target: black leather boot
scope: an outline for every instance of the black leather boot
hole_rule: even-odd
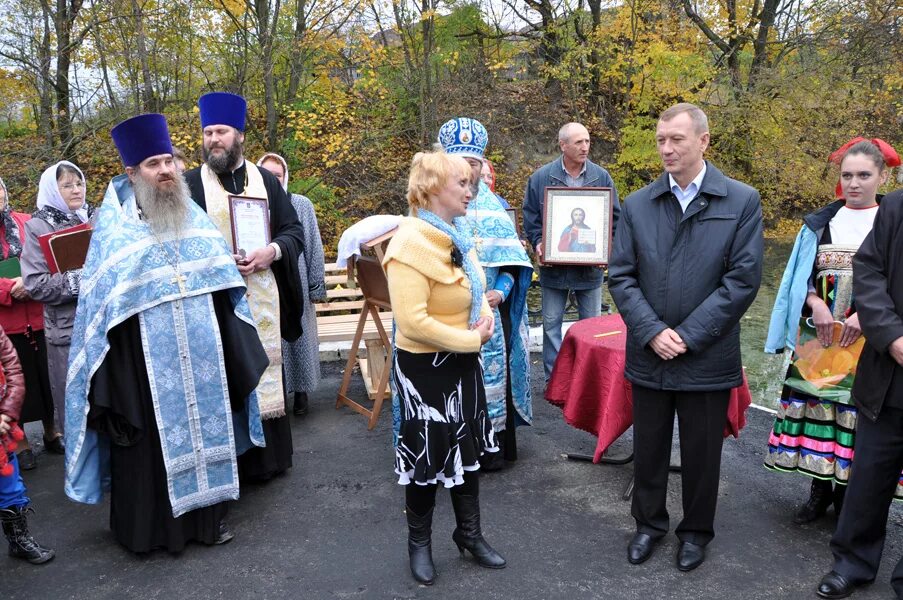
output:
[[[0,509],[0,520],[4,534],[9,544],[9,556],[24,559],[33,564],[41,564],[49,561],[55,557],[54,551],[40,546],[29,533],[28,528],[26,514],[34,511],[30,508],[20,507],[13,507],[5,509]]]
[[[833,491],[833,485],[831,481],[825,481],[813,478],[810,490],[810,495],[806,503],[798,511],[793,518],[794,524],[805,524],[816,520],[824,516],[828,507],[834,502]]]
[[[456,518],[457,526],[453,533],[453,539],[463,557],[465,549],[469,551],[481,566],[496,569],[505,568],[506,560],[488,544],[482,536],[480,521],[479,497],[475,496],[451,493],[451,497]]]
[[[436,577],[435,569],[431,553],[431,527],[433,512],[432,508],[423,516],[417,516],[411,508],[406,507],[406,513],[408,525],[408,548],[411,573],[417,581],[426,585],[432,585]]]

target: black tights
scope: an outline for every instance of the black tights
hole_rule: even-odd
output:
[[[437,484],[421,485],[411,482],[405,488],[405,499],[407,508],[411,510],[418,516],[424,516],[435,504]],[[460,495],[479,496],[478,471],[464,472],[463,479],[465,483],[449,488],[452,496]]]

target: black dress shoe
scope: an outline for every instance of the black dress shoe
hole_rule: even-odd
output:
[[[689,542],[682,542],[677,555],[677,568],[681,571],[690,571],[701,565],[705,559],[705,547]]]
[[[632,564],[640,564],[646,561],[653,553],[657,540],[647,534],[637,532],[628,545],[628,561]]]
[[[36,468],[36,459],[34,453],[30,448],[17,453],[17,457],[20,470],[27,471],[32,470]]]
[[[822,578],[816,591],[818,596],[829,599],[839,599],[848,597],[854,592],[856,586],[839,573],[831,571]]]
[[[53,438],[49,440],[46,437],[43,439],[46,450],[52,453],[56,454],[65,455],[65,448],[62,435],[58,435]]]

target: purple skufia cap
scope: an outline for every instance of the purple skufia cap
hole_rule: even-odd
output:
[[[128,167],[136,166],[149,157],[164,154],[172,154],[173,150],[166,118],[161,114],[151,113],[141,115],[125,120],[114,127],[110,133],[124,165]]]
[[[200,97],[198,103],[202,128],[212,125],[228,125],[244,133],[247,108],[247,102],[242,96],[225,92],[211,92]]]

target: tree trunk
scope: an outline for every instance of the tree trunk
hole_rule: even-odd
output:
[[[750,69],[750,74],[748,84],[748,89],[752,89],[755,85],[764,68],[769,65],[768,54],[768,38],[774,26],[779,5],[781,0],[765,0],[762,11],[759,16],[759,27],[754,45],[754,54]]]
[[[144,28],[143,7],[139,4],[139,0],[131,0],[132,15],[134,20],[135,30],[135,41],[141,70],[142,78],[141,100],[143,112],[153,112],[157,111],[151,71],[146,43],[146,37]]]
[[[255,0],[255,12],[257,20],[257,26],[261,48],[261,58],[263,70],[266,114],[266,131],[265,146],[268,151],[274,151],[278,150],[277,125],[277,113],[275,91],[274,58],[274,48],[275,30],[278,19],[281,1],[277,0],[271,17],[270,12],[269,0]]]
[[[295,27],[292,40],[292,46],[290,52],[290,73],[287,97],[287,103],[295,102],[300,85],[301,77],[307,57],[307,52],[302,50],[307,32],[307,0],[296,0],[295,23]]]
[[[52,54],[51,49],[51,12],[50,7],[45,0],[41,2],[43,18],[43,33],[38,51],[40,68],[38,81],[40,105],[38,120],[38,126],[48,150],[55,155],[54,119],[53,112],[54,85],[51,75]]]
[[[422,70],[420,80],[421,122],[421,137],[425,146],[429,144],[433,134],[432,130],[435,124],[435,115],[432,84],[432,72],[430,64],[433,44],[433,5],[432,0],[422,0],[421,5],[422,14],[421,19],[422,51]]]
[[[102,32],[95,30],[93,35],[94,41],[98,51],[98,56],[100,61],[102,81],[106,90],[109,103],[111,108],[115,114],[119,114],[119,104],[111,85],[106,58],[107,53],[104,45]]]
[[[602,92],[601,59],[596,44],[599,29],[601,25],[601,0],[588,0],[591,16],[591,50],[590,54],[591,70],[591,96],[597,109],[600,110],[603,96]]]
[[[83,5],[83,0],[56,0],[56,12],[53,16],[57,45],[55,83],[57,131],[57,136],[60,146],[59,154],[61,158],[69,159],[74,157],[77,140],[73,137],[71,106],[71,89],[69,79],[69,72],[72,62],[72,56],[76,48],[72,40],[72,32],[75,21]]]

